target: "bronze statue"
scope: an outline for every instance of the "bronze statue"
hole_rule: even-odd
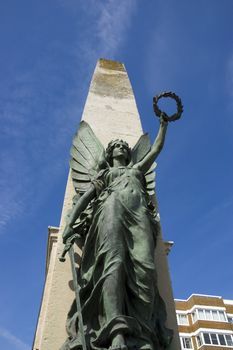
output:
[[[156,267],[154,261],[154,254],[158,229],[157,209],[153,203],[154,189],[154,161],[162,150],[165,139],[168,117],[160,112],[160,129],[152,147],[146,134],[142,136],[131,151],[127,143],[121,140],[111,141],[105,150],[87,123],[82,121],[78,132],[74,138],[71,152],[72,158],[70,163],[72,171],[72,178],[77,194],[74,198],[74,205],[67,220],[67,224],[63,234],[63,240],[68,250],[77,237],[84,241],[82,260],[79,273],[80,297],[83,332],[87,349],[133,349],[149,350],[166,349],[172,338],[172,331],[165,327],[166,315],[165,305],[159,294],[156,282]],[[80,328],[79,315],[75,300],[68,314],[67,325],[68,337],[61,350],[80,349],[83,344]]]

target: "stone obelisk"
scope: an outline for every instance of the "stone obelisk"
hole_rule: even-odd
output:
[[[118,62],[103,59],[99,59],[91,83],[88,95],[84,109],[82,119],[89,123],[94,132],[105,147],[111,139],[121,138],[128,142],[131,147],[135,144],[142,133],[142,128],[132,88],[127,73],[123,64]],[[64,203],[59,228],[55,227],[49,227],[49,232],[47,250],[46,273],[46,277],[44,289],[35,337],[33,346],[33,350],[58,350],[64,342],[67,336],[65,326],[68,311],[74,298],[74,292],[72,289],[72,277],[69,259],[63,264],[58,259],[63,249],[62,234],[65,224],[65,217],[72,204],[72,198],[75,193],[70,175],[69,175],[64,199]],[[167,261],[167,250],[168,245],[163,240],[161,236],[158,237],[156,252],[156,262],[158,278],[158,287],[161,295],[165,301],[168,315],[167,323],[167,327],[173,329],[174,333],[173,341],[169,349],[174,350],[180,350],[180,345],[177,327],[174,303]]]

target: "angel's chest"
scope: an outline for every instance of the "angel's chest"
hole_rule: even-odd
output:
[[[125,167],[118,167],[116,168],[111,168],[107,176],[107,180],[108,184],[110,184],[115,181],[120,182],[126,181],[131,182],[144,182],[144,177],[142,173],[137,169]]]

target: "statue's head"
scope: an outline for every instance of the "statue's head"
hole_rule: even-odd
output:
[[[113,159],[114,157],[118,157],[120,156],[125,157],[126,161],[126,164],[129,164],[131,160],[131,150],[127,142],[118,139],[116,140],[112,140],[108,145],[106,151],[106,159],[107,161],[110,165],[111,167],[113,164]]]

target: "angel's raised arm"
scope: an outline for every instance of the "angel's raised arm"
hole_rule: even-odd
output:
[[[153,145],[152,146],[150,150],[146,155],[137,165],[137,167],[145,173],[149,170],[155,160],[161,151],[163,147],[164,144],[167,127],[167,122],[163,116],[163,114],[160,118],[160,126],[159,131]]]

